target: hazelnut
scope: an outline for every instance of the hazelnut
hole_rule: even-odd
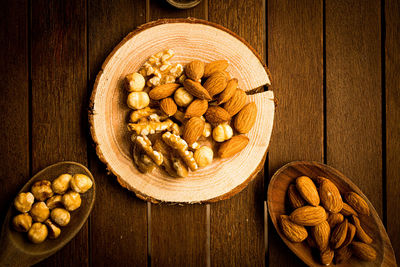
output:
[[[211,135],[211,131],[212,129],[211,124],[206,122],[204,126],[204,127],[202,135],[204,137],[209,137]]]
[[[40,243],[44,241],[47,237],[48,233],[48,231],[47,227],[43,224],[39,222],[35,223],[34,223],[28,232],[28,236],[29,240],[33,243]]]
[[[70,184],[72,190],[79,193],[84,193],[90,189],[92,187],[93,183],[91,179],[86,175],[82,174],[75,174],[72,178]]]
[[[48,219],[43,223],[47,226],[48,230],[48,235],[50,239],[55,239],[59,237],[61,232],[61,229],[54,224],[53,223],[50,219]]]
[[[68,192],[62,196],[62,202],[64,206],[68,211],[72,211],[75,210],[80,207],[81,203],[81,198],[78,192],[70,191]]]
[[[62,208],[56,208],[51,211],[51,217],[52,221],[53,221],[60,226],[66,226],[70,221],[70,213],[66,210]]]
[[[38,202],[34,204],[30,212],[30,214],[35,222],[43,222],[47,219],[48,219],[50,213],[49,209],[45,203],[46,202]]]
[[[210,147],[206,146],[202,146],[194,152],[194,156],[196,163],[200,166],[198,167],[203,167],[208,165],[212,162],[213,158],[213,151]]]
[[[58,177],[52,182],[52,190],[57,194],[63,194],[67,191],[69,187],[70,181],[72,179],[72,175],[68,174],[63,174]]]
[[[47,207],[51,210],[52,209],[56,208],[63,207],[62,200],[62,196],[60,195],[54,195],[53,197],[49,198],[46,202]]]
[[[32,218],[28,213],[24,213],[18,215],[13,218],[12,223],[15,230],[19,232],[26,232],[31,228],[32,224]]]
[[[53,192],[51,188],[51,182],[47,180],[42,180],[34,183],[31,188],[31,191],[37,201],[43,201],[52,196],[53,196]]]
[[[220,124],[216,127],[213,130],[213,139],[218,142],[222,142],[227,140],[231,138],[233,135],[233,131],[229,124],[225,123],[224,124]]]
[[[127,87],[126,87],[129,92],[133,92],[133,91],[137,92],[142,91],[145,85],[145,80],[143,76],[139,73],[134,73],[127,75],[126,78]]]
[[[187,107],[193,100],[193,96],[182,87],[180,87],[175,91],[174,96],[175,103],[179,106],[183,107]]]
[[[131,92],[128,96],[127,100],[127,104],[129,108],[134,109],[141,109],[146,107],[149,105],[150,101],[148,94],[145,92]]]
[[[14,201],[14,205],[17,210],[24,213],[25,212],[29,212],[34,202],[34,196],[32,193],[28,192],[26,193],[19,193],[15,199]]]

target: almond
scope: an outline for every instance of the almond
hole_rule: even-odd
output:
[[[170,84],[165,84],[157,86],[150,91],[149,93],[149,97],[154,100],[160,100],[167,97],[171,96],[180,86],[179,84],[175,83],[168,83]]]
[[[280,217],[281,221],[281,225],[282,231],[284,234],[290,241],[295,242],[300,242],[304,241],[307,237],[308,235],[307,231],[304,226],[298,225],[290,221],[287,215],[281,215]]]
[[[306,240],[307,243],[309,247],[313,248],[317,248],[317,246],[314,239],[311,235],[308,235],[307,239]]]
[[[305,205],[307,204],[298,192],[295,185],[291,184],[288,189],[287,193],[288,199],[290,204],[293,209],[296,209]]]
[[[217,71],[224,71],[228,66],[228,62],[225,60],[219,60],[215,61],[205,64],[204,71],[204,77],[208,77],[212,74]]]
[[[187,91],[194,96],[200,99],[210,100],[212,99],[207,90],[198,82],[196,82],[190,79],[186,79],[184,82],[184,86]]]
[[[351,243],[351,246],[353,254],[362,260],[367,261],[374,261],[376,258],[377,254],[374,248],[364,243],[360,242],[355,242],[355,241]]]
[[[231,116],[230,115],[224,108],[217,106],[212,106],[208,108],[205,114],[205,117],[208,122],[215,123],[222,123],[227,121],[230,120]]]
[[[341,210],[343,206],[343,202],[339,191],[335,184],[333,184],[330,180],[326,179],[324,180],[323,180],[319,187],[319,194],[321,202],[321,205],[328,211],[333,213],[337,213]]]
[[[233,136],[233,137],[227,141],[223,142],[219,148],[218,153],[219,157],[223,158],[227,158],[232,156],[238,153],[244,149],[247,145],[249,141],[249,137],[242,135]]]
[[[226,77],[223,72],[222,72],[219,71],[215,72],[208,78],[204,84],[204,88],[208,91],[211,97],[222,92],[226,87],[227,83]]]
[[[177,106],[174,101],[171,97],[167,97],[167,98],[161,100],[160,103],[160,108],[165,114],[169,116],[173,116],[176,112],[177,110]]]
[[[318,206],[320,202],[320,200],[318,192],[316,187],[314,183],[309,177],[305,176],[301,176],[296,179],[296,187],[301,196],[310,204],[314,206]]]
[[[255,103],[251,102],[242,108],[242,109],[236,116],[234,122],[234,126],[236,130],[240,133],[247,133],[250,131],[254,124],[256,120],[257,114],[257,107]]]
[[[183,139],[187,142],[189,146],[196,142],[203,132],[205,123],[200,117],[192,117],[185,125],[183,136]]]
[[[193,101],[192,101],[190,105],[187,108],[185,114],[185,118],[197,117],[201,117],[207,110],[208,108],[208,101],[206,100],[197,99]]]
[[[235,78],[228,80],[226,87],[218,97],[218,104],[222,104],[226,102],[232,97],[236,90],[238,85],[238,80]]]
[[[345,194],[345,199],[348,204],[357,212],[360,214],[367,215],[371,214],[370,213],[368,205],[364,199],[360,196],[354,192],[349,192]]]
[[[185,73],[188,78],[193,80],[196,81],[197,81],[203,77],[205,64],[201,61],[199,60],[195,60],[186,65],[185,72]]]
[[[363,242],[368,244],[372,243],[373,240],[372,239],[364,230],[361,225],[360,221],[358,217],[354,215],[352,215],[352,220],[354,224],[356,230],[356,234],[357,238],[361,240]]]
[[[331,236],[331,241],[330,239],[333,248],[336,249],[340,247],[341,247],[346,238],[348,227],[348,222],[346,218],[342,223],[338,224],[334,229]]]
[[[330,213],[327,220],[331,228],[333,228],[339,223],[343,222],[344,218],[343,214],[339,213]]]
[[[247,96],[245,92],[244,91],[240,89],[236,89],[236,90],[233,95],[224,105],[224,107],[228,112],[231,116],[233,116],[239,112],[246,104],[247,100]]]
[[[222,71],[222,72],[225,76],[228,82],[231,78],[230,74],[226,71]]]
[[[313,236],[317,246],[318,247],[320,251],[324,251],[328,248],[330,235],[330,227],[327,221],[325,221],[315,226],[311,227],[311,232]]]
[[[348,229],[345,240],[342,245],[341,247],[345,247],[349,245],[353,240],[356,232],[356,228],[353,224],[349,223],[348,224]]]
[[[341,213],[345,216],[358,215],[356,211],[350,206],[347,203],[343,202],[343,206],[341,211],[339,212]]]
[[[305,206],[297,209],[292,212],[289,217],[291,221],[297,224],[305,226],[315,226],[321,223],[327,219],[327,215],[324,208],[320,206],[315,207],[313,206]]]
[[[352,254],[352,252],[348,245],[347,247],[344,247],[335,251],[335,263],[337,264],[341,264],[346,262],[351,258]]]
[[[334,255],[334,251],[329,248],[328,247],[325,251],[321,252],[320,253],[321,263],[325,265],[330,265],[332,262]]]

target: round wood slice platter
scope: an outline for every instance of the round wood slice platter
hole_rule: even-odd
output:
[[[226,159],[215,159],[211,165],[190,173],[187,178],[176,178],[170,177],[161,170],[157,169],[151,173],[143,174],[137,170],[132,160],[130,134],[127,129],[127,118],[130,110],[126,104],[127,94],[123,87],[123,80],[127,74],[137,71],[150,56],[166,49],[174,49],[175,55],[170,62],[185,64],[196,59],[206,62],[222,59],[227,60],[230,64],[227,70],[231,76],[239,79],[239,87],[246,91],[252,90],[270,84],[270,78],[268,70],[255,50],[243,39],[222,26],[199,19],[187,18],[189,19],[165,19],[147,23],[129,34],[112,52],[105,61],[97,77],[91,99],[89,115],[90,128],[92,136],[96,145],[96,152],[100,159],[117,178],[121,185],[134,192],[139,197],[145,200],[155,202],[176,202],[193,203],[212,202],[228,198],[241,191],[263,167],[272,131],[275,105],[273,91],[248,95],[249,101],[255,102],[258,109],[256,123],[247,135],[251,140],[245,149],[233,157]]]

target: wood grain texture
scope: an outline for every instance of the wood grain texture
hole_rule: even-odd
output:
[[[386,126],[386,191],[387,195],[386,197],[387,203],[386,207],[387,217],[387,230],[399,262],[400,254],[400,218],[398,215],[400,212],[398,192],[400,192],[399,176],[400,178],[400,159],[399,155],[400,147],[400,68],[400,5],[399,1],[394,1],[390,0],[385,2],[386,39],[385,42],[385,73],[386,95]]]
[[[294,160],[308,160],[323,161],[323,50],[323,10],[322,1],[275,1],[268,1],[267,13],[268,21],[268,64],[272,74],[272,87],[278,102],[276,110],[275,123],[269,151],[269,172],[270,176],[284,164]],[[268,260],[270,266],[298,266],[299,260],[282,242],[273,227],[269,227],[268,232],[269,247]]]
[[[205,266],[207,261],[207,226],[206,205],[179,206],[157,205],[151,204],[151,263],[155,266]],[[206,19],[206,1],[202,1],[199,5],[191,9],[185,10],[179,10],[172,7],[164,1],[150,0],[149,21],[165,17],[193,17]]]
[[[347,1],[326,1],[326,101],[327,163],[341,171],[345,172],[349,178],[353,180],[368,197],[378,212],[382,217],[382,141],[381,100],[382,96],[381,83],[381,23],[380,1],[367,1],[354,3]]]
[[[83,100],[87,97],[86,84],[86,3],[81,1],[32,1],[32,44],[31,48],[32,76],[32,167],[34,173],[48,165],[63,160],[72,160],[87,165],[86,135],[87,121],[85,114],[86,104]],[[86,223],[78,234],[70,243],[57,253],[38,265],[45,266],[83,266],[88,265],[89,258],[88,237],[88,227]]]
[[[147,204],[119,185],[115,178],[107,174],[105,167],[98,159],[93,147],[89,151],[90,166],[98,184],[97,199],[91,218],[91,257],[93,266],[108,266],[112,265],[121,266],[147,266]],[[117,1],[89,1],[88,8],[88,50],[89,78],[88,91],[91,92],[96,75],[106,57],[125,35],[141,24],[145,22],[146,12],[145,1],[121,0]],[[121,216],[125,219],[120,220]]]
[[[4,2],[0,12],[0,48],[0,57],[3,61],[0,65],[0,86],[2,93],[0,100],[0,123],[1,127],[0,136],[0,160],[1,164],[0,171],[0,222],[3,221],[5,214],[15,195],[30,176],[29,167],[29,96],[28,73],[28,7],[27,2],[10,0]]]
[[[265,262],[264,231],[264,177],[263,170],[245,190],[229,200],[216,203],[210,206],[210,254],[211,266],[263,266]],[[209,20],[220,24],[226,27],[239,35],[248,41],[261,56],[265,59],[265,1],[261,0],[246,1],[245,5],[239,1],[234,1],[209,1],[208,8]]]

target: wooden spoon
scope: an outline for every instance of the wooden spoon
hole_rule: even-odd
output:
[[[61,228],[61,235],[56,239],[47,239],[42,243],[38,244],[34,244],[29,241],[26,233],[21,233],[14,230],[11,223],[13,216],[17,215],[18,213],[13,206],[10,207],[5,218],[2,229],[0,241],[0,266],[30,266],[50,256],[67,244],[79,231],[87,219],[93,207],[95,199],[95,182],[93,177],[89,170],[84,166],[78,163],[64,161],[47,167],[39,172],[24,185],[20,192],[26,192],[30,191],[31,185],[36,181],[45,179],[52,181],[60,175],[66,173],[73,175],[79,173],[84,174],[91,178],[93,182],[92,188],[85,193],[81,195],[82,202],[80,208],[71,212],[71,218],[70,223],[66,226]]]
[[[362,192],[351,180],[335,169],[324,164],[316,162],[299,161],[289,163],[278,170],[273,176],[270,181],[268,189],[268,208],[271,219],[279,235],[289,248],[302,260],[309,266],[322,266],[319,259],[319,255],[315,255],[305,242],[299,243],[293,243],[286,238],[282,232],[278,220],[280,215],[291,213],[286,198],[286,194],[288,186],[295,181],[296,178],[303,175],[313,178],[320,176],[328,178],[337,186],[341,193],[353,191],[360,195],[368,203],[371,214],[370,216],[360,216],[361,223],[366,231],[373,239],[371,246],[377,251],[377,259],[373,262],[367,262],[359,260],[353,256],[349,261],[339,266],[396,266],[396,261],[390,240],[382,223],[376,211],[368,199]]]

